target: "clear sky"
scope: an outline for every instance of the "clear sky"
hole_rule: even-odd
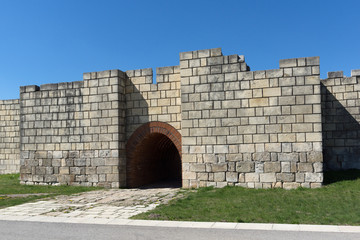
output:
[[[82,80],[82,73],[114,69],[126,70],[179,65],[179,52],[221,47],[224,55],[236,54],[245,55],[246,61],[252,70],[277,69],[279,59],[314,56],[320,56],[321,77],[325,78],[328,71],[343,70],[345,75],[350,76],[351,69],[360,69],[360,1],[354,0],[329,1],[311,0],[262,1],[250,0],[180,0],[176,1],[166,0],[123,1],[116,0],[0,0],[0,99],[13,99],[19,97],[19,87],[25,85],[35,85]]]

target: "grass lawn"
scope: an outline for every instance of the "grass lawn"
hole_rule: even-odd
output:
[[[2,208],[20,204],[38,199],[60,195],[68,195],[81,192],[91,191],[100,188],[93,187],[69,186],[49,186],[27,185],[21,185],[19,182],[19,174],[6,174],[4,175],[0,175],[0,208]],[[38,194],[40,193],[44,193],[44,195],[34,195],[26,196],[26,194]],[[10,196],[13,194],[20,194],[20,196],[14,197]]]
[[[221,189],[209,188],[201,188],[196,191],[188,191],[185,198],[172,201],[169,204],[160,206],[153,210],[133,217],[135,219],[148,219],[169,220],[192,221],[209,221],[232,222],[263,223],[317,224],[348,225],[360,225],[360,171],[355,171],[333,172],[326,173],[324,181],[326,185],[322,188],[314,189],[307,189],[301,188],[293,190],[275,189],[249,189],[238,187],[226,187]]]

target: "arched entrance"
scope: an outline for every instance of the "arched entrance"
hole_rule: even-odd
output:
[[[174,183],[181,187],[181,135],[177,130],[168,124],[161,122],[149,122],[138,128],[131,136],[126,145],[127,163],[127,187],[137,187],[147,185],[152,183],[166,181]]]

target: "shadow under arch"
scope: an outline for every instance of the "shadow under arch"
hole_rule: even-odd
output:
[[[163,122],[148,122],[136,129],[127,142],[126,147],[126,177],[127,187],[138,187],[151,184],[157,182],[165,181],[173,183],[177,186],[181,187],[181,135],[175,128],[168,124]]]

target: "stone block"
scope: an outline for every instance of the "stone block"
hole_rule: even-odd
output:
[[[254,79],[254,77],[253,72],[239,72],[238,75],[238,80],[250,80]]]
[[[323,171],[323,163],[321,162],[317,162],[313,163],[314,172],[317,173],[322,173]]]
[[[342,78],[343,76],[343,71],[336,71],[334,72],[328,72],[327,75],[328,78]]]
[[[189,52],[181,52],[180,55],[180,60],[185,60],[194,58],[193,57],[193,52],[191,51]]]
[[[306,66],[319,66],[320,64],[320,59],[317,55],[317,57],[306,57]]]
[[[217,159],[216,155],[210,154],[203,154],[203,158],[205,163],[216,163]]]
[[[297,58],[297,63],[299,67],[304,66],[306,66],[306,58]]]
[[[236,172],[226,172],[226,181],[229,182],[234,182],[232,183],[238,182],[238,173]]]
[[[307,86],[294,86],[293,89],[293,94],[296,95],[312,95],[314,93],[313,88],[313,86],[309,85],[305,85]]]
[[[223,58],[222,56],[217,56],[219,57],[213,57],[207,58],[207,64],[210,65],[220,65],[224,63]]]
[[[197,163],[199,164],[194,163],[192,164],[190,164],[190,171],[195,172],[205,172],[205,164],[203,164]]]
[[[309,172],[305,173],[305,182],[313,182],[322,183],[323,179],[323,173],[312,173]]]
[[[225,73],[235,73],[240,71],[241,69],[241,64],[239,63],[232,63],[234,64],[230,64],[222,65],[222,72]]]
[[[276,177],[275,173],[260,173],[260,182],[265,183],[271,183],[276,182]]]
[[[236,171],[242,173],[254,172],[255,170],[255,166],[254,162],[237,162],[236,165]]]
[[[351,75],[352,77],[356,76],[360,76],[360,69],[355,69],[357,70],[351,70]]]
[[[77,167],[70,167],[70,174],[78,175],[82,174],[85,174],[85,168]]]
[[[95,174],[90,174],[92,175],[87,175],[87,181],[91,183],[98,183],[99,181],[99,175]]]
[[[318,152],[312,151],[314,152],[307,152],[306,154],[307,162],[313,162],[311,163],[319,162],[323,162],[323,156],[322,152]]]
[[[260,176],[260,174],[258,173],[245,173],[245,182],[259,182]]]
[[[214,181],[217,182],[225,181],[225,172],[215,172],[214,175]]]
[[[250,107],[255,107],[268,106],[269,104],[269,99],[267,98],[254,98],[249,100]]]
[[[283,142],[295,142],[296,140],[296,134],[292,133],[287,133],[289,134],[278,134],[278,141],[282,143]]]
[[[281,161],[288,161],[297,162],[299,159],[299,157],[297,153],[279,153],[278,156],[278,160]]]
[[[235,54],[236,55],[232,55],[228,56],[229,60],[229,64],[230,63],[245,62],[243,61],[241,61],[241,59],[239,55]]]
[[[250,81],[250,85],[252,89],[261,88],[269,88],[269,80],[267,79],[262,79],[260,80],[254,80]]]
[[[58,84],[44,84],[40,86],[40,90],[46,90],[48,91],[53,90],[57,90],[58,88]]]
[[[241,144],[239,147],[239,152],[242,153],[251,153],[255,152],[255,145],[253,144]]]
[[[281,115],[281,107],[279,106],[276,106],[272,107],[264,107],[264,113],[265,117],[267,115],[273,116],[277,115]]]
[[[210,54],[212,57],[215,56],[222,56],[222,52],[221,48],[212,48],[214,49],[210,49]]]
[[[265,72],[266,71],[254,71],[254,79],[264,79],[266,77]]]
[[[297,105],[295,106],[291,106],[291,113],[294,114],[311,114],[313,113],[312,109],[313,108],[307,105]]]
[[[233,81],[237,81],[237,73],[226,73],[225,76],[225,81],[228,82],[225,86],[229,86],[231,84],[232,87],[231,90],[236,90],[240,89],[240,87],[239,82],[235,82]],[[230,89],[229,87],[228,90]]]
[[[162,74],[173,74],[174,72],[174,67],[172,66],[168,66],[170,67],[162,67],[156,68],[156,73],[161,75]],[[149,72],[149,75],[153,73],[151,72]]]
[[[53,183],[57,182],[57,177],[54,175],[45,175],[44,178],[44,182],[49,183]]]
[[[211,56],[210,51],[210,49],[205,49],[207,50],[200,50],[196,51],[198,52],[198,56],[199,58],[203,58],[210,57]]]
[[[299,188],[297,187],[300,187],[300,183],[292,182],[284,182],[283,184],[283,188],[287,190]]]
[[[228,166],[227,163],[220,163],[216,164],[212,164],[211,166],[212,172],[224,172],[228,170]]]
[[[281,96],[281,88],[264,88],[263,91],[263,97],[268,97]]]
[[[183,171],[182,175],[183,177],[183,179],[187,180],[196,179],[196,172]]]
[[[224,74],[213,74],[208,76],[207,77],[208,83],[217,83],[224,82],[225,80]]]
[[[303,172],[311,172],[312,174],[313,170],[313,164],[311,163],[298,163],[298,171]]]
[[[266,70],[266,78],[276,78],[283,77],[284,71],[283,73],[283,69],[275,69],[271,70]]]
[[[252,157],[254,161],[258,161],[262,162],[269,161],[271,160],[271,156],[270,152],[255,152],[257,153],[253,153]],[[263,148],[262,151],[264,150]]]
[[[321,142],[322,140],[322,133],[306,133],[306,141],[308,142],[312,142],[316,141]]]
[[[280,68],[284,68],[295,67],[297,66],[297,59],[295,58],[291,59],[281,59],[279,62],[279,64]]]
[[[291,77],[292,75],[292,68],[284,68],[284,77]]]
[[[85,166],[86,166],[86,159],[85,158],[81,158],[79,159],[75,159],[74,161],[74,165],[78,167]]]
[[[292,131],[295,132],[312,132],[313,130],[313,128],[312,123],[300,123],[296,124],[292,124]]]
[[[310,67],[296,67],[294,68],[293,69],[293,76],[307,76],[312,75],[312,68]]]
[[[293,173],[277,173],[276,176],[276,180],[279,182],[294,182],[295,180],[295,174]]]
[[[255,134],[251,137],[253,137],[253,143],[265,143],[269,142],[269,134]]]
[[[279,162],[265,162],[264,165],[264,172],[267,173],[276,173],[281,172],[281,163]]]
[[[106,71],[97,72],[97,78],[107,78],[111,77],[111,71],[110,70],[106,70]]]
[[[270,152],[281,152],[281,143],[265,143],[265,151]]]

